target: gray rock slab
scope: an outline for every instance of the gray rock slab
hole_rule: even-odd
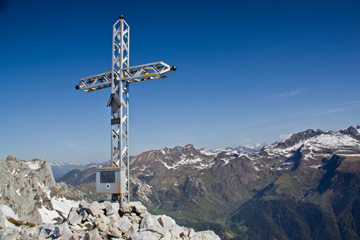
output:
[[[127,213],[131,213],[134,212],[138,214],[138,215],[147,213],[147,208],[144,206],[143,206],[141,202],[137,201],[135,202],[131,202],[124,204],[120,210],[123,214]]]
[[[39,232],[39,229],[35,228],[37,227],[34,227],[25,229],[24,228],[23,235],[31,237],[37,236]]]
[[[141,221],[141,217],[140,217],[135,214],[135,216],[131,215],[132,216],[127,216],[129,220],[133,223],[137,224]]]
[[[83,209],[88,208],[89,208],[90,204],[89,203],[85,201],[81,201],[79,204],[80,209],[81,208],[85,208]]]
[[[20,239],[19,236],[19,234],[17,233],[13,233],[9,235],[3,235],[1,236],[1,240],[15,240]]]
[[[195,232],[196,233],[194,229],[190,228],[188,233],[188,237],[192,237],[195,236]]]
[[[159,240],[163,237],[160,234],[149,231],[140,231],[142,232],[137,232],[133,234],[128,238],[131,240]]]
[[[116,227],[111,226],[110,228],[109,226],[108,235],[110,236],[118,238],[122,237],[122,235],[123,235],[121,231]]]
[[[195,233],[193,237],[190,238],[190,240],[221,240],[219,236],[218,236],[212,231],[203,231]]]
[[[171,217],[164,215],[159,215],[161,216],[157,216],[157,219],[163,228],[167,230],[173,230],[174,227],[177,226],[175,220],[174,221]]]
[[[72,237],[72,233],[67,223],[68,222],[65,222],[61,224],[60,225],[55,227],[54,233],[55,237],[61,237],[61,239],[66,240],[70,239]]]
[[[171,237],[175,238],[176,239],[180,239],[181,238],[179,232],[178,232],[174,230],[170,230]]]
[[[180,233],[185,232],[187,233],[189,229],[185,227],[179,226],[176,224],[175,220],[168,216],[164,215],[158,215],[160,216],[156,216],[159,222],[164,229],[168,231],[174,231]],[[186,234],[185,234],[186,236],[188,235]]]
[[[147,215],[146,217],[141,220],[140,227],[139,229],[143,231],[150,231],[159,233],[163,236],[165,236],[166,232],[168,232],[168,230],[164,229],[161,225],[156,217],[157,216]]]
[[[106,205],[106,216],[110,216],[114,214],[118,214],[119,212],[119,203],[115,202],[117,203],[110,203],[110,205]]]
[[[111,220],[110,218],[103,214],[99,214],[99,218],[101,218],[105,224],[110,224]]]
[[[177,240],[177,239],[173,237],[166,236],[162,238],[160,239],[162,240]],[[180,239],[179,237],[178,239]]]
[[[102,239],[97,229],[96,228],[91,231],[86,233],[85,234],[84,239],[87,240],[102,240]]]
[[[132,224],[128,218],[127,217],[123,217],[121,218],[114,223],[113,222],[113,227],[115,227],[119,229],[124,233],[128,232],[132,225]]]
[[[38,235],[38,239],[45,239],[49,237],[48,232],[43,228],[41,228],[39,234]]]
[[[71,225],[76,225],[81,223],[83,218],[84,217],[80,215],[79,216],[78,211],[80,209],[72,207],[73,208],[71,208],[66,221]]]
[[[83,217],[82,218],[82,222],[86,221],[89,215],[86,210],[82,209],[79,214],[79,216]]]
[[[91,202],[93,203],[90,203],[88,207],[84,208],[88,213],[94,216],[98,216],[98,214],[103,213],[102,209],[102,205],[101,207],[100,203],[96,202]]]

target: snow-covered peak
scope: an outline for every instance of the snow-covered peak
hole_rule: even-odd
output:
[[[208,150],[210,151],[217,154],[221,152],[225,152],[229,154],[244,154],[253,153],[259,151],[262,147],[266,146],[266,144],[252,143],[247,143],[249,144],[229,147],[223,148],[222,149]]]
[[[243,146],[249,149],[257,149],[265,145],[266,144],[253,143],[249,143],[244,145]]]
[[[325,151],[330,150],[334,154],[358,154],[358,150],[360,153],[360,141],[359,141],[347,134],[343,134],[339,131],[337,132],[324,132],[323,134],[317,135],[307,139],[303,139],[296,143],[292,145],[285,148],[280,148],[278,143],[267,147],[266,146],[265,151],[270,155],[284,155],[288,157],[302,146],[302,152],[307,151],[305,158],[312,158],[321,153]]]

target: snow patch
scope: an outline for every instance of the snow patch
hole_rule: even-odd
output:
[[[19,231],[22,229],[19,227],[17,227],[7,220],[7,216],[8,217],[15,219],[15,220],[19,220],[18,216],[14,213],[12,209],[6,205],[0,204],[0,216],[4,221],[4,227],[7,228],[14,228]]]
[[[77,201],[69,200],[63,197],[59,198],[55,197],[51,199],[51,203],[52,203],[54,209],[59,211],[65,216],[67,216],[70,211],[71,208],[74,207],[78,207],[79,205],[79,201]]]
[[[355,157],[353,156],[360,157],[360,154],[336,154],[340,156],[344,156],[347,157],[345,156],[351,157]]]
[[[37,209],[40,214],[42,219],[42,223],[50,224],[51,223],[57,223],[57,221],[53,219],[58,218],[60,218],[59,214],[54,210],[49,210],[43,206],[41,207],[43,208]]]
[[[28,166],[29,168],[33,170],[37,170],[41,168],[41,164],[40,161],[36,160],[34,160],[25,162]]]
[[[351,147],[359,149],[360,147],[360,142],[350,136],[343,134],[339,132],[328,132],[330,133],[318,135],[314,137],[305,140],[301,140],[300,142],[289,147],[284,149],[277,148],[277,145],[273,145],[265,148],[269,155],[273,156],[286,155],[287,157],[290,156],[303,145],[304,145],[301,151],[304,152],[305,149],[310,151],[303,157],[306,159],[313,158],[319,154],[316,153],[324,149],[330,149],[339,151],[343,151],[347,150]]]
[[[317,169],[323,166],[324,165],[313,165],[308,167],[312,168]]]
[[[222,159],[223,163],[222,165],[227,165],[230,161],[230,159]]]
[[[215,153],[211,151],[204,149],[200,149],[200,153],[204,155],[211,156],[213,156],[217,154],[218,153]]]

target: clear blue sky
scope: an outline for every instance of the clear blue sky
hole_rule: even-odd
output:
[[[172,73],[168,79],[139,83],[130,85],[130,154],[135,155],[147,150],[178,146],[191,143],[200,148],[212,149],[249,143],[271,143],[282,140],[285,135],[309,129],[337,130],[360,124],[360,1],[279,1],[275,0],[251,1],[116,1],[32,0],[0,0],[0,159],[10,154],[22,159],[42,158],[50,162],[84,162],[110,160],[110,109],[106,107],[110,93],[109,89],[88,93],[76,91],[74,87],[81,78],[111,70],[111,48],[112,26],[122,13],[130,27],[130,65],[161,61],[178,66],[178,71]]]

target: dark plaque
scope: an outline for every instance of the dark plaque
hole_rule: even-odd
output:
[[[115,183],[115,171],[103,171],[101,172],[100,173],[100,183]]]

